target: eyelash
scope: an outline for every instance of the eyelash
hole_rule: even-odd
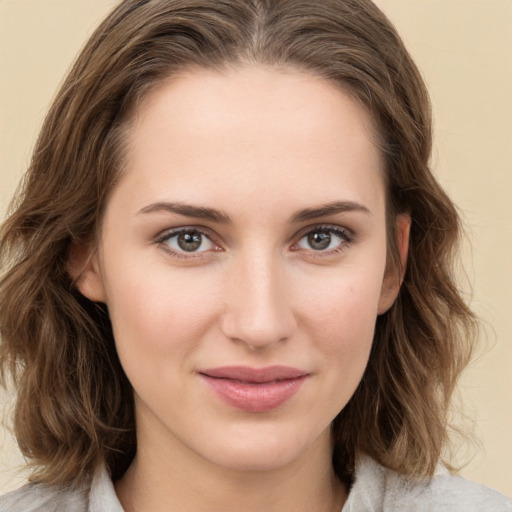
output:
[[[337,237],[341,239],[340,243],[336,247],[329,250],[319,250],[309,249],[308,252],[315,257],[322,257],[334,255],[344,251],[354,241],[354,234],[348,229],[330,225],[319,225],[310,227],[306,230],[301,232],[298,239],[292,246],[292,251],[297,252],[302,250],[297,246],[302,240],[310,235],[323,232]],[[155,241],[163,250],[172,256],[177,258],[188,259],[201,257],[206,252],[212,252],[211,250],[195,252],[177,251],[172,249],[167,243],[170,240],[183,234],[197,234],[209,240],[214,246],[213,252],[219,252],[222,250],[209,233],[203,229],[198,227],[186,227],[182,228],[178,228],[167,231],[158,236]]]

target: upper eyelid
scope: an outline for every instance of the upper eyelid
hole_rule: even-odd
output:
[[[197,232],[205,236],[214,242],[215,236],[212,236],[212,232],[207,228],[200,226],[193,226],[183,226],[172,228],[165,229],[155,236],[155,241],[159,242],[180,234],[184,232]]]
[[[168,228],[161,231],[155,238],[165,237],[174,234],[178,234],[185,231],[196,231],[206,236],[214,238],[215,237],[220,238],[220,236],[215,233],[208,227],[197,225],[184,225],[179,227]],[[340,231],[349,235],[354,235],[353,230],[343,226],[325,223],[320,223],[306,226],[297,231],[291,238],[292,239],[307,234],[316,230],[325,230]]]
[[[321,230],[336,232],[345,234],[349,238],[353,239],[355,235],[352,229],[342,226],[330,224],[315,224],[317,225],[308,226],[300,230],[292,239],[295,238],[300,239],[309,234],[318,231],[323,231]]]

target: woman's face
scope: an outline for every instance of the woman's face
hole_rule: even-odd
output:
[[[397,283],[386,271],[385,195],[381,155],[372,141],[372,123],[357,102],[326,81],[302,72],[249,67],[225,72],[204,71],[190,72],[161,85],[143,102],[129,130],[125,172],[107,205],[98,252],[79,279],[79,287],[88,298],[108,304],[120,361],[134,388],[139,451],[178,459],[193,456],[223,467],[257,470],[273,468],[330,451],[330,423],[353,395],[367,365],[377,315],[390,307],[397,293]]]

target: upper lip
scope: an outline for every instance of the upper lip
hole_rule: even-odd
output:
[[[208,377],[241,381],[243,382],[262,383],[299,378],[308,375],[308,372],[295,368],[286,366],[280,366],[276,365],[262,368],[253,368],[245,366],[229,366],[207,369],[199,371],[199,373]]]

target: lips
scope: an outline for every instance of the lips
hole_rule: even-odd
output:
[[[239,366],[230,366],[218,368],[202,370],[199,374],[215,394],[226,403],[236,408],[249,412],[262,412],[269,411],[281,406],[289,400],[297,393],[309,374],[299,369],[283,366],[274,366],[263,368],[254,368]]]

